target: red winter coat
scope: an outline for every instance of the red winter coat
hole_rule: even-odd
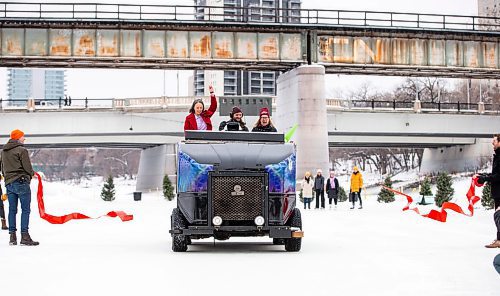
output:
[[[211,94],[211,102],[210,107],[208,110],[204,110],[201,114],[201,116],[206,124],[207,126],[207,130],[212,130],[211,116],[214,114],[217,108],[217,102],[215,94]],[[190,114],[186,116],[184,127],[184,131],[189,130],[198,130],[198,128],[196,120],[194,113],[190,113]]]

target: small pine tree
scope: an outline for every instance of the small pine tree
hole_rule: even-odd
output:
[[[105,201],[113,201],[115,198],[115,190],[113,180],[113,178],[110,174],[107,179],[103,186],[101,194],[101,198]]]
[[[425,196],[430,196],[432,195],[430,179],[427,177],[425,177],[421,185],[421,188],[419,193],[422,197],[420,204],[423,205],[427,204],[425,201]]]
[[[163,195],[166,200],[171,201],[174,199],[174,189],[172,184],[168,176],[169,175],[165,175],[163,179]]]
[[[378,195],[377,201],[380,202],[386,202],[384,203],[394,202],[395,200],[395,196],[394,192],[391,191],[384,188],[383,187]],[[384,185],[385,187],[392,188],[392,180],[388,176],[384,181]]]
[[[440,207],[444,204],[442,203],[449,201],[454,193],[454,190],[452,186],[452,181],[451,176],[444,172],[438,174],[437,181],[437,190],[435,198],[436,206]]]
[[[346,192],[343,187],[339,187],[338,197],[338,201],[341,202],[347,201],[348,198]]]
[[[484,186],[482,193],[481,203],[485,209],[493,209],[494,207],[494,201],[491,195],[491,186],[489,182],[487,182]]]

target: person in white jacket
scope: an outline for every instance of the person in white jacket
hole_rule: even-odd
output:
[[[310,206],[313,196],[314,181],[312,176],[310,172],[306,172],[305,175],[304,179],[302,181],[302,193],[304,205],[304,209],[306,209],[306,205],[309,210]]]

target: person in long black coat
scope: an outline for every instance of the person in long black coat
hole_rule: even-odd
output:
[[[493,159],[492,172],[489,174],[481,174],[477,175],[478,179],[478,183],[483,184],[487,181],[491,187],[491,196],[494,201],[494,207],[495,211],[500,210],[500,133],[493,136],[492,144],[495,153]],[[496,239],[491,244],[484,246],[487,248],[500,248],[500,227],[497,231]],[[494,216],[495,223],[498,225],[496,220]]]
[[[314,180],[314,188],[316,195],[316,204],[315,209],[319,209],[321,205],[321,209],[325,209],[325,194],[324,196],[325,190],[324,192],[325,184],[325,179],[322,175],[322,170],[318,168],[317,173],[317,174]]]
[[[331,210],[332,206],[332,198],[336,209],[337,205],[339,189],[339,184],[338,180],[335,176],[334,170],[330,172],[330,177],[327,179],[326,184],[326,190],[329,201],[329,206]]]

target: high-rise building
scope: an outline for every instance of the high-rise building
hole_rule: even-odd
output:
[[[478,15],[482,17],[496,17],[496,18],[500,17],[500,0],[478,0]],[[485,25],[482,29],[492,30],[496,30],[496,31],[500,30],[500,23],[498,20],[490,19],[480,19],[479,22],[481,25]]]
[[[500,15],[500,0],[478,0],[478,12],[479,16],[484,16],[499,17]]]
[[[199,20],[207,19],[210,14],[210,20],[219,20],[254,22],[273,22],[300,23],[301,0],[194,0],[196,7],[195,17]],[[279,72],[269,71],[246,71],[238,70],[220,71],[196,70],[194,73],[194,95],[208,95],[208,85],[212,85],[216,88],[217,95],[276,95],[276,82]],[[205,6],[211,6],[210,12]]]
[[[496,79],[492,80],[488,79],[486,82],[486,88],[482,88],[482,93],[480,97],[488,103],[493,103],[497,104],[500,103],[500,80]],[[482,17],[491,17],[500,18],[500,0],[478,0],[478,15]],[[500,19],[478,19],[481,25],[481,29],[499,31],[500,29]],[[480,85],[483,82],[479,81]]]
[[[52,101],[56,101],[64,97],[66,90],[66,86],[65,82],[66,70],[25,69],[21,68],[10,68],[8,71],[8,99],[11,100],[8,105],[26,105],[27,100],[31,98],[37,100]]]

